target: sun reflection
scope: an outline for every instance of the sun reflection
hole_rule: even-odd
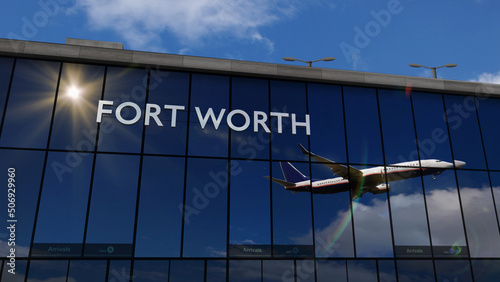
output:
[[[67,91],[67,95],[72,98],[75,99],[76,99],[80,96],[81,92],[82,92],[80,88],[76,86],[70,86],[68,90]]]

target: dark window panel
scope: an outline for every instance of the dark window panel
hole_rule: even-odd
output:
[[[60,66],[60,63],[52,62],[28,60],[18,60],[15,69],[7,108],[0,141],[0,146],[28,148],[46,148],[54,103],[55,96]]]
[[[474,100],[474,98],[470,96],[448,95],[444,95],[446,108],[446,112],[451,139],[454,159],[467,162],[465,168],[481,169],[485,169],[486,165],[480,131],[478,124]]]
[[[323,282],[332,281],[332,277],[335,277],[336,281],[347,281],[346,262],[343,260],[316,260],[316,276],[318,282]]]
[[[133,282],[153,282],[168,281],[169,265],[169,260],[135,260],[134,264],[133,277]]]
[[[296,281],[307,282],[314,282],[316,281],[315,274],[316,273],[315,268],[315,261],[311,259],[302,259],[300,260],[296,260],[295,263],[295,273]],[[288,270],[290,271],[284,273],[284,276],[282,277],[284,281],[294,281],[291,275],[292,268]]]
[[[382,124],[385,159],[387,165],[392,164],[409,161],[418,160],[418,155],[414,153],[417,151],[415,133],[410,95],[407,95],[405,91],[399,90],[379,90],[378,95],[379,93],[380,112]]]
[[[282,185],[272,182],[273,231],[274,257],[291,256],[313,256],[314,252],[312,248],[313,240],[312,233],[311,194],[309,191],[293,193],[286,190]],[[281,164],[277,162],[272,164],[272,177],[279,179],[284,179],[280,165]],[[294,166],[305,175],[309,175],[309,165],[300,163],[293,163]]]
[[[378,260],[377,265],[378,263],[378,269],[379,281],[394,282],[398,281],[397,280],[396,278],[395,263],[393,260]]]
[[[244,111],[249,115],[250,121],[250,125],[246,130],[240,131],[231,131],[231,156],[236,158],[257,159],[269,159],[269,142],[270,134],[265,132],[260,126],[258,132],[254,132],[254,111],[260,111],[269,114],[269,80],[248,78],[232,77],[232,91],[231,110],[235,110],[239,109]],[[243,126],[246,120],[240,115],[234,115],[232,121],[235,126]],[[266,124],[269,128],[269,115]]]
[[[227,231],[227,197],[228,171],[232,174],[241,172],[241,167],[233,166],[228,169],[228,160],[202,159],[193,158],[188,160],[188,166],[185,199],[183,254],[184,257],[226,257]]]
[[[304,123],[306,119],[307,110],[306,83],[285,81],[271,81],[270,87],[271,103],[271,112],[285,113],[289,115],[288,117],[283,117],[281,122],[282,134],[278,133],[280,123],[279,118],[268,116],[270,122],[272,153],[272,159],[279,160],[305,160],[309,159],[300,151],[297,144],[301,144],[307,148],[308,146],[308,139],[305,126],[296,126],[296,135],[292,131],[292,114],[296,114],[296,122]],[[321,134],[320,132],[310,134]]]
[[[0,174],[0,180],[4,185],[4,192],[0,193],[0,203],[3,203],[5,209],[2,217],[7,225],[6,220],[13,219],[18,220],[15,224],[15,237],[16,257],[27,257],[29,253],[32,236],[34,220],[38,199],[45,153],[37,151],[9,150],[0,150],[0,168],[3,173]],[[8,192],[15,192],[15,218],[8,217]],[[9,168],[15,168],[15,174],[13,178],[15,182],[15,191],[8,191],[7,185],[9,176],[8,173]],[[7,245],[7,239],[10,238],[10,232],[6,227],[0,229],[1,244]],[[0,254],[3,258],[9,255],[9,248],[0,248]]]
[[[194,281],[204,281],[204,275],[205,269],[203,260],[172,260],[170,267],[170,276],[169,281],[173,282]]]
[[[263,260],[263,277],[262,282],[270,282],[293,281],[293,277],[294,269],[294,260]]]
[[[140,197],[135,256],[140,257],[180,257],[180,251],[182,215],[178,207],[183,202],[183,195],[185,162],[183,158],[155,157],[144,156],[143,163]]]
[[[435,281],[434,269],[433,264],[431,260],[397,260],[398,277],[400,282],[422,282]]]
[[[314,84],[308,84],[308,98],[309,112],[311,116],[311,133],[310,137],[311,143],[311,151],[335,162],[346,163],[346,146],[343,109],[341,86]]]
[[[413,92],[412,97],[415,121],[417,132],[419,150],[421,159],[437,159],[449,162],[452,162],[451,152],[445,115],[442,97],[442,95],[438,94]],[[416,152],[407,156],[408,159],[415,159]]]
[[[4,109],[10,81],[14,59],[10,58],[8,58],[0,57],[0,124],[2,123],[3,117]]]
[[[230,282],[262,282],[262,273],[261,266],[262,262],[259,260],[229,260],[229,265],[228,274]]]
[[[491,181],[493,193],[494,200],[496,208],[497,214],[497,218],[500,218],[500,173],[498,172],[490,172]]]
[[[475,282],[482,282],[497,281],[500,276],[500,260],[472,260],[472,270]]]
[[[213,156],[226,157],[228,153],[228,134],[229,130],[227,124],[226,119],[229,109],[229,77],[212,75],[192,74],[191,91],[189,141],[189,154],[199,156]],[[219,116],[220,112],[225,108],[225,111],[217,131],[212,119],[208,119],[204,129],[202,129],[200,121],[194,107],[198,107],[202,116],[207,117],[208,109],[212,108],[216,120]]]
[[[313,198],[315,237],[316,257],[354,257],[353,227],[351,217],[351,207],[350,209],[351,200],[349,191],[341,191],[341,192],[330,194],[314,194]],[[321,164],[312,164],[312,179],[321,180],[338,177],[332,173],[328,166]],[[335,189],[332,185],[329,189]]]
[[[86,151],[93,151],[96,145],[97,129],[96,119],[98,102],[101,99],[104,73],[104,67],[100,66],[64,63],[63,65],[59,90],[55,111],[50,148],[56,149]]]
[[[132,244],[135,217],[139,164],[139,156],[133,156],[99,154],[96,160],[88,223],[86,242],[86,254],[90,256],[96,255],[96,251],[91,251],[91,244],[125,244],[126,250],[121,251],[119,247],[113,246],[114,251],[107,251],[111,255],[130,255],[131,248],[128,244]]]
[[[11,267],[8,265],[9,261],[5,260],[3,264],[3,270],[1,278],[2,278],[1,281],[18,282],[24,282],[27,268],[27,261],[25,260],[20,260],[16,259],[15,264],[15,269],[11,271]]]
[[[347,130],[348,154],[349,162],[359,164],[383,164],[382,146],[380,132],[379,117],[377,103],[377,97],[375,89],[348,87],[343,88]]]
[[[32,260],[29,267],[30,267],[27,281],[34,281],[32,282],[43,281],[66,282],[66,278],[68,269],[68,260]]]
[[[206,282],[211,282],[226,281],[226,261],[224,260],[207,260],[206,278]]]
[[[260,253],[259,256],[266,255],[270,255],[271,232],[270,213],[270,181],[263,176],[270,176],[269,166],[269,162],[253,161],[241,161],[233,160],[232,164],[237,164],[241,169],[240,173],[231,175],[230,198],[230,244],[240,246],[241,249],[248,245],[267,245],[269,252]],[[238,255],[242,254],[239,250]],[[230,255],[235,255],[231,252]]]
[[[467,234],[467,238],[471,257],[500,257],[500,235],[498,227],[496,214],[487,172],[475,171],[457,171],[458,181]]]
[[[68,281],[82,282],[91,281],[106,281],[107,260],[71,260],[70,263],[68,277]]]
[[[348,260],[347,263],[348,281],[377,281],[377,271],[376,262],[373,260]]]
[[[469,261],[467,260],[435,260],[434,262],[436,271],[437,281],[473,281]]]
[[[476,102],[479,118],[483,140],[487,158],[488,165],[489,169],[500,170],[500,146],[498,146],[499,135],[498,126],[500,122],[500,116],[498,110],[500,107],[500,99],[490,98],[486,100],[480,98],[476,98]]]
[[[134,278],[131,277],[131,261],[127,260],[111,260],[109,262],[108,277],[107,281],[130,281]]]
[[[146,98],[147,76],[147,70],[115,67],[110,67],[107,69],[104,93],[104,100],[114,101],[113,106],[105,106],[104,109],[112,109],[112,114],[103,114],[102,121],[100,124],[98,144],[98,151],[115,152],[123,152],[138,153],[141,149],[142,136],[144,120],[144,113]],[[130,125],[126,125],[119,122],[116,116],[117,107],[124,102],[132,102],[138,105],[142,112],[141,117],[137,123]],[[125,107],[121,112],[121,116],[126,120],[132,120],[136,115],[136,111],[131,107]]]
[[[188,113],[189,85],[189,74],[185,73],[171,72],[151,70],[150,85],[148,103],[160,106],[161,112],[158,116],[163,126],[158,126],[152,118],[150,121],[150,125],[146,127],[146,133],[144,149],[144,153],[161,154],[184,155],[186,150],[187,119]],[[164,105],[185,106],[184,110],[178,109],[174,110],[170,109],[164,109]],[[172,126],[172,117],[175,110],[175,127]]]

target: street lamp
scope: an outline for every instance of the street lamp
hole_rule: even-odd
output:
[[[310,67],[312,66],[312,63],[320,61],[332,61],[336,59],[337,58],[331,57],[327,57],[320,59],[312,61],[306,61],[298,59],[291,57],[284,57],[283,60],[288,61],[298,61],[302,62],[307,63],[307,66]]]
[[[426,68],[431,69],[433,74],[433,78],[437,78],[436,68],[437,69],[445,67],[449,68],[458,66],[456,65],[458,64],[447,64],[442,66],[436,67],[429,67],[418,64],[409,64],[410,67],[414,67],[418,68],[422,67]]]

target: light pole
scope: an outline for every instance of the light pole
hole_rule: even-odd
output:
[[[312,61],[306,61],[298,59],[291,57],[283,57],[282,59],[286,61],[298,61],[306,63],[308,67],[311,67],[312,65],[312,63],[320,61],[332,61],[336,59],[337,58],[331,57],[327,57],[320,59]]]
[[[437,67],[429,67],[418,64],[409,64],[410,67],[414,67],[418,68],[422,67],[426,68],[431,69],[433,74],[433,78],[437,78],[436,68],[437,69],[445,67],[449,68],[458,66],[456,65],[458,64],[448,64]]]

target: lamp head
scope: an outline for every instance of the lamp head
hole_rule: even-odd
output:
[[[283,57],[282,59],[286,61],[297,61],[297,59],[292,57]]]
[[[418,68],[423,66],[419,64],[418,64],[409,64],[410,67],[413,67]]]

